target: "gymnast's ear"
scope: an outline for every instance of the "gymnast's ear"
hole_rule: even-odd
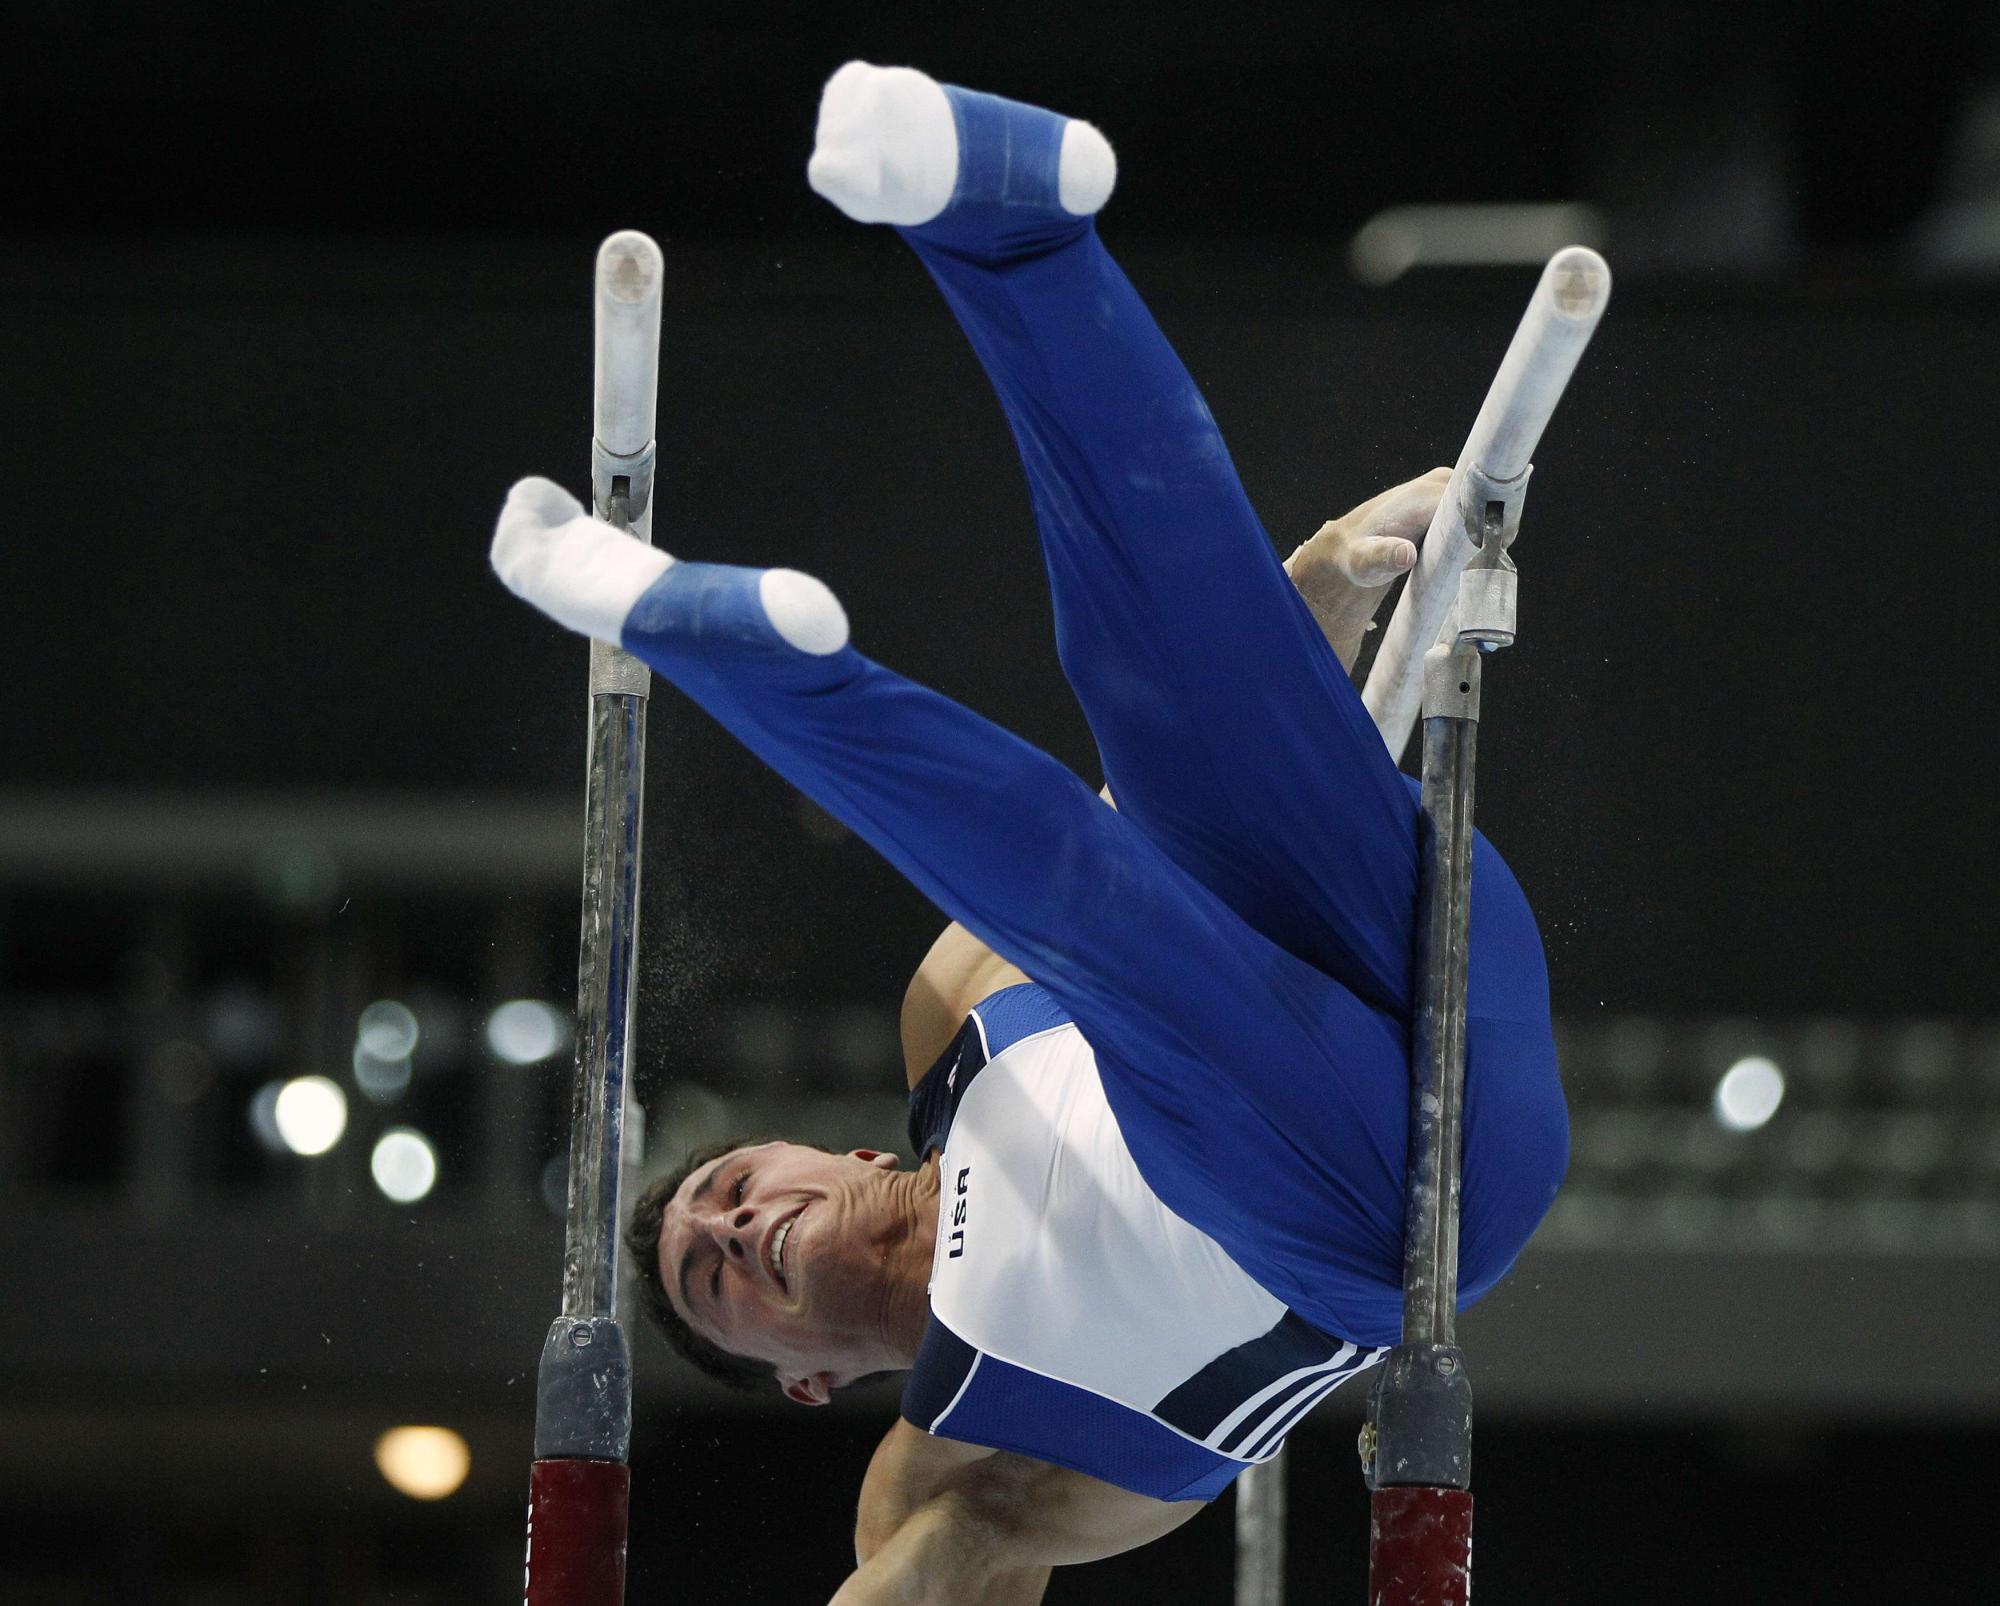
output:
[[[850,1152],[850,1157],[857,1158],[882,1170],[894,1170],[899,1168],[900,1160],[896,1154],[866,1149],[857,1149]]]
[[[783,1392],[787,1398],[801,1405],[822,1406],[831,1402],[831,1373],[819,1372],[806,1377],[788,1376],[782,1373],[777,1375]]]

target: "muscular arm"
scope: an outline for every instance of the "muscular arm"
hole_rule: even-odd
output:
[[[1351,672],[1372,620],[1394,581],[1410,564],[1451,475],[1449,469],[1440,468],[1382,493],[1322,527],[1293,553],[1284,565],[1343,667]],[[902,1044],[908,1081],[912,1088],[949,1044],[970,1009],[997,990],[1031,979],[955,923],[940,936],[912,979],[902,1009]]]
[[[856,1531],[857,1570],[835,1598],[836,1606],[875,1606],[879,1603],[951,1602],[951,1606],[1012,1606],[1040,1601],[1053,1566],[1098,1560],[1149,1542],[1173,1530],[1202,1508],[1203,1502],[1160,1502],[1031,1458],[940,1439],[899,1420],[879,1446],[863,1486]]]
[[[970,1008],[1001,988],[1027,981],[1028,977],[955,922],[942,933],[918,967],[908,987],[901,1009],[901,1038],[908,1082],[912,1088],[953,1039]]]

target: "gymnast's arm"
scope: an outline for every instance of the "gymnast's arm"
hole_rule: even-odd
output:
[[[1201,1501],[1165,1502],[1132,1493],[1094,1478],[1027,1457],[934,1437],[900,1420],[878,1448],[863,1486],[856,1527],[857,1570],[834,1598],[835,1606],[873,1606],[877,1603],[951,1602],[951,1606],[1029,1606],[1041,1600],[1052,1566],[1100,1560],[1152,1541],[1179,1526],[1205,1505]]]
[[[1443,467],[1377,495],[1339,519],[1328,521],[1287,559],[1285,567],[1345,670],[1351,671],[1373,619],[1398,574],[1409,566],[1398,558],[1397,542],[1420,543],[1451,476]],[[955,923],[946,929],[917,969],[906,993],[901,1016],[902,1046],[911,1087],[949,1045],[969,1010],[994,992],[1031,979]]]

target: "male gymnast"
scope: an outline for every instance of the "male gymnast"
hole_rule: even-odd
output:
[[[1362,626],[1442,492],[1440,473],[1383,494],[1279,564],[1197,389],[1095,232],[1116,164],[1097,129],[1042,110],[857,61],[835,73],[822,98],[810,183],[854,219],[895,225],[942,290],[998,391],[1027,473],[1050,581],[1061,662],[1093,732],[1115,809],[1055,760],[962,707],[860,656],[832,591],[798,572],[680,561],[600,524],[546,479],[516,484],[498,521],[492,563],[508,587],[569,627],[629,649],[705,707],[754,752],[872,844],[955,921],[918,971],[902,1013],[916,1169],[881,1151],[837,1155],[788,1143],[731,1145],[647,1190],[629,1233],[653,1307],[682,1349],[713,1370],[772,1374],[802,1404],[873,1372],[909,1369],[901,1416],[873,1457],[860,1494],[856,1569],[835,1600],[1038,1601],[1052,1567],[1112,1555],[1167,1533],[1279,1445],[1297,1419],[1398,1341],[1418,862],[1416,787],[1393,764],[1346,673]],[[1541,943],[1520,886],[1482,836],[1475,843],[1460,1255],[1462,1306],[1498,1283],[1555,1197],[1568,1152]]]

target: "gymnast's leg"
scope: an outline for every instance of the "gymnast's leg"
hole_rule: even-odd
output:
[[[1255,929],[1401,1020],[1410,1014],[1417,866],[1415,787],[1397,772],[1352,686],[1281,569],[1194,383],[1097,235],[1091,216],[1109,196],[1115,164],[1097,131],[1047,112],[933,82],[917,72],[849,64],[827,86],[810,175],[815,188],[858,220],[895,224],[939,285],[995,386],[1023,459],[1050,577],[1061,655],[1097,740],[1118,807]],[[1563,1169],[1567,1127],[1549,1028],[1547,967],[1529,904],[1499,856],[1481,836],[1475,840],[1464,1234],[1466,1289],[1490,1287],[1547,1207]]]
[[[1392,1330],[1400,1268],[1408,1029],[1255,931],[1060,763],[972,712],[865,659],[847,644],[846,620],[831,592],[802,574],[675,561],[590,519],[559,486],[532,479],[514,488],[494,542],[493,563],[508,586],[568,626],[625,645],[704,706],[751,750],[865,838],[935,903],[1060,998],[1098,1052],[1112,1106],[1142,1168],[1169,1206],[1210,1233],[1267,1288],[1328,1329],[1367,1343]]]
[[[1382,1006],[1407,1011],[1417,869],[1415,809],[1361,703],[1280,566],[1196,386],[1096,234],[1091,216],[1112,187],[1112,154],[1093,128],[1035,108],[935,83],[915,72],[849,64],[828,83],[810,175],[815,187],[856,218],[896,223],[945,294],[994,383],[1023,457],[1048,564],[1061,658],[1094,732],[1117,805],[1254,926]]]

